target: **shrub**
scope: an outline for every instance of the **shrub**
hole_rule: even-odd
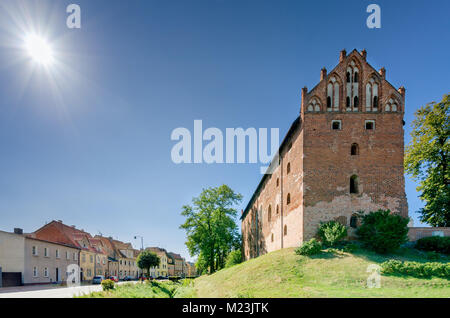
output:
[[[317,254],[321,251],[322,247],[322,244],[314,238],[312,238],[312,239],[304,243],[294,251],[298,255],[312,255]]]
[[[415,247],[420,250],[437,252],[439,253],[450,254],[450,237],[430,236],[432,237],[427,237],[419,239],[416,243]]]
[[[361,242],[368,248],[373,250],[378,253],[386,253],[391,252],[399,248],[403,243],[407,242],[408,225],[409,219],[396,214],[391,214],[389,210],[379,210],[362,216],[362,225],[357,230],[357,234]]]
[[[328,246],[334,247],[341,240],[347,236],[347,230],[345,226],[340,223],[336,221],[328,221],[330,222],[321,223],[318,230],[318,234],[324,244]]]
[[[434,251],[430,251],[426,253],[426,258],[429,260],[439,260],[440,258],[440,254]]]
[[[242,254],[240,249],[238,250],[234,250],[229,253],[226,259],[226,262],[225,267],[230,267],[234,265],[238,264],[242,262]]]
[[[102,280],[101,284],[103,291],[112,290],[114,289],[115,285],[114,281],[113,281],[109,279],[105,279],[107,280]]]
[[[423,278],[438,277],[443,278],[450,279],[450,263],[426,262],[428,263],[410,262],[406,261],[404,262],[396,260],[389,260],[381,264],[383,274],[397,274],[411,276],[419,278]]]

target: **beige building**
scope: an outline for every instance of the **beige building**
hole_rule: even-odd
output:
[[[23,234],[22,229],[15,229],[13,233],[0,231],[0,264],[3,274],[2,285],[3,287],[27,284],[59,283],[66,282],[68,266],[74,264],[78,266],[80,250],[74,246],[64,244],[60,244],[34,238],[32,234]]]
[[[162,276],[165,277],[169,276],[168,265],[168,257],[167,252],[165,249],[157,247],[150,247],[145,249],[155,253],[160,259],[160,264],[158,267],[154,267],[150,269],[150,276],[156,278],[154,277],[158,277]]]

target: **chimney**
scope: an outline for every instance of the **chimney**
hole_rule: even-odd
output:
[[[361,52],[362,57],[365,61],[366,60],[367,54],[367,52],[364,48]]]
[[[379,73],[384,80],[386,75],[386,70],[383,66],[379,71]]]
[[[23,233],[23,229],[19,228],[14,228],[14,234],[17,234],[22,235]]]
[[[346,50],[344,49],[340,51],[340,55],[339,62],[341,62],[345,59],[346,55]]]
[[[399,94],[400,93],[403,98],[405,97],[405,90],[404,86],[401,86],[398,90]]]
[[[301,93],[301,112],[303,115],[304,111],[304,107],[306,95],[308,90],[306,86],[302,88]]]
[[[322,80],[326,78],[327,74],[327,71],[325,67],[324,66],[321,70],[320,80],[322,81]]]

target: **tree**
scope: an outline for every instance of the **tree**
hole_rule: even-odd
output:
[[[138,267],[143,270],[146,269],[147,271],[147,275],[150,276],[150,268],[159,266],[160,262],[160,258],[154,253],[150,251],[143,251],[138,255],[136,263]]]
[[[410,144],[406,147],[405,164],[405,169],[408,174],[412,175],[413,179],[420,181],[417,191],[421,192],[420,197],[425,202],[425,206],[417,212],[421,213],[420,220],[433,226],[450,226],[450,201],[449,154],[450,145],[449,141],[450,131],[450,95],[446,94],[440,103],[433,102],[426,105],[417,110],[415,114],[415,119],[412,124],[413,130],[411,134],[412,139]]]
[[[187,239],[186,244],[191,256],[198,255],[204,266],[212,273],[224,267],[227,255],[233,249],[240,246],[240,237],[235,220],[237,213],[233,206],[242,200],[242,195],[235,192],[225,184],[218,187],[211,187],[203,190],[199,197],[193,198],[192,205],[187,205],[183,206],[181,214],[186,217],[185,223],[179,227],[185,229],[187,234]]]
[[[233,266],[242,262],[242,252],[240,248],[235,250],[234,250],[229,253],[226,260],[226,264],[225,267],[229,267]]]

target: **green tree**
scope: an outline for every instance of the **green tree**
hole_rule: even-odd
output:
[[[227,255],[233,249],[240,245],[240,236],[238,232],[238,228],[235,221],[237,212],[233,207],[242,200],[242,195],[235,192],[225,184],[220,186],[204,189],[200,195],[192,199],[192,205],[187,205],[183,206],[181,214],[186,217],[185,223],[179,227],[186,230],[187,236],[186,244],[191,256],[198,255],[202,265],[209,269],[209,272],[212,273],[224,267]]]
[[[226,264],[225,267],[229,267],[233,266],[242,262],[242,252],[240,248],[235,250],[234,250],[229,253],[226,260]]]
[[[421,192],[420,197],[425,202],[425,206],[417,212],[421,213],[420,220],[433,226],[450,226],[450,201],[449,154],[450,145],[449,141],[450,131],[450,95],[446,94],[441,102],[437,103],[433,102],[426,105],[417,110],[415,114],[415,119],[412,124],[411,143],[406,147],[405,162],[405,169],[408,174],[412,175],[413,179],[420,181],[417,191]]]
[[[150,276],[150,268],[159,266],[160,262],[160,258],[154,253],[150,251],[143,251],[138,255],[136,263],[138,267],[143,270],[147,270],[147,275]]]

